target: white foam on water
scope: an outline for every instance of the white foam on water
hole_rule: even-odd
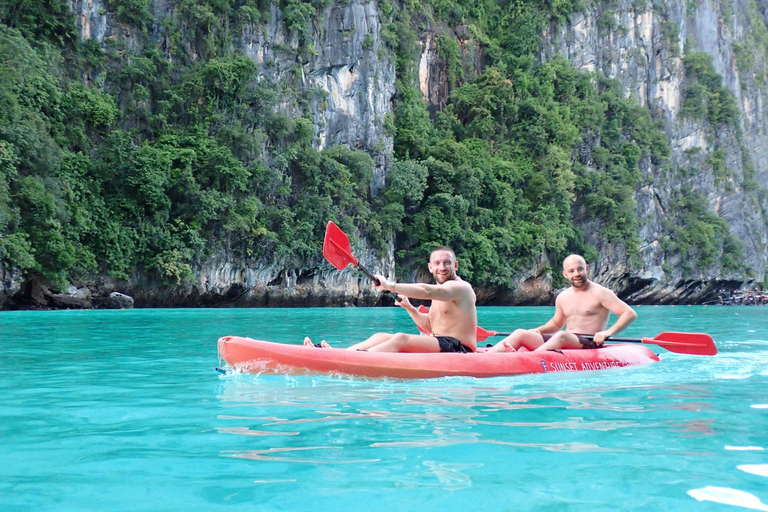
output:
[[[768,477],[768,464],[759,464],[755,465],[741,465],[737,466],[737,469],[741,470],[748,473],[757,475],[759,476]]]
[[[734,446],[726,445],[724,450],[743,451],[763,451],[764,449],[763,447],[755,446]]]
[[[707,487],[688,491],[688,494],[699,501],[711,501],[724,504],[732,505],[755,510],[768,511],[768,505],[761,502],[759,498],[749,493],[743,491],[722,487],[707,486]]]
[[[755,404],[751,405],[751,408],[760,409],[768,409],[768,404]]]

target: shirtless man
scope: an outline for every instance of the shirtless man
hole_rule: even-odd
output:
[[[493,347],[489,352],[502,352],[510,350],[516,350],[522,346],[530,350],[543,350],[583,348],[595,348],[603,345],[606,339],[619,333],[628,327],[638,317],[633,309],[620,299],[610,290],[588,279],[587,274],[589,267],[582,256],[572,254],[563,261],[563,275],[572,286],[560,293],[556,299],[554,316],[546,323],[538,328],[529,330],[519,329]],[[607,328],[610,313],[617,315],[618,319],[611,327]],[[575,334],[593,335],[594,341],[582,340]],[[543,334],[554,333],[546,342]],[[559,331],[565,324],[566,330]]]
[[[476,333],[477,329],[476,296],[470,284],[464,281],[457,275],[458,265],[454,251],[447,247],[439,247],[431,253],[428,267],[437,284],[415,283],[395,283],[377,274],[378,284],[373,286],[381,290],[391,291],[399,295],[400,300],[395,302],[405,309],[414,321],[423,331],[433,333],[433,335],[419,335],[403,333],[377,333],[366,340],[350,347],[349,350],[360,350],[388,352],[476,352]],[[420,313],[409,301],[407,297],[432,301],[429,313]],[[307,338],[303,344],[311,346],[312,342]]]

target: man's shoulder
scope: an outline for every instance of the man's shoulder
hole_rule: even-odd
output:
[[[473,288],[471,284],[457,277],[456,279],[449,281],[445,282],[442,286],[447,286],[452,290],[452,293],[459,293],[462,299],[465,298],[474,297],[475,293]]]
[[[609,308],[613,304],[621,300],[613,290],[597,283],[591,282],[589,293],[595,300],[600,302],[604,307]]]
[[[454,279],[450,280],[443,283],[443,286],[447,286],[459,288],[466,288],[471,290],[472,288],[471,284],[458,277]]]
[[[611,296],[616,294],[609,288],[594,282],[590,281],[592,292],[604,296]]]

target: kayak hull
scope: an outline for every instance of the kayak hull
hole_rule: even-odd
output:
[[[315,373],[345,375],[376,378],[422,379],[455,376],[465,376],[481,378],[537,373],[585,371],[647,364],[659,361],[659,357],[642,344],[609,345],[599,349],[589,349],[537,352],[514,352],[489,354],[431,353],[387,353],[356,351],[334,348],[325,349],[257,340],[243,337],[227,336],[219,339],[218,344],[219,357],[237,371],[253,373],[287,373],[292,374]]]

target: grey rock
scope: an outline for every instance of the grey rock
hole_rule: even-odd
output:
[[[134,306],[134,299],[127,295],[123,294],[119,292],[111,292],[108,298],[104,305],[105,309],[132,309]]]
[[[23,283],[23,277],[18,269],[10,268],[0,265],[0,306],[5,303],[8,299],[21,291]]]
[[[48,298],[47,306],[59,309],[89,309],[93,307],[90,297],[90,293],[86,299],[82,294],[51,294]]]
[[[393,138],[385,133],[384,122],[385,115],[391,112],[391,100],[395,93],[394,55],[384,44],[381,37],[381,25],[376,2],[368,0],[352,0],[333,4],[325,8],[311,28],[313,52],[303,54],[295,37],[286,31],[281,11],[272,3],[268,22],[263,26],[247,26],[242,33],[243,53],[254,61],[259,68],[259,76],[275,83],[293,83],[292,77],[299,75],[298,92],[312,91],[309,111],[314,121],[315,133],[315,148],[321,149],[340,144],[369,152],[376,163],[373,188],[375,192],[383,186],[385,174],[392,162]],[[297,116],[303,114],[298,108],[286,103],[286,114]]]

